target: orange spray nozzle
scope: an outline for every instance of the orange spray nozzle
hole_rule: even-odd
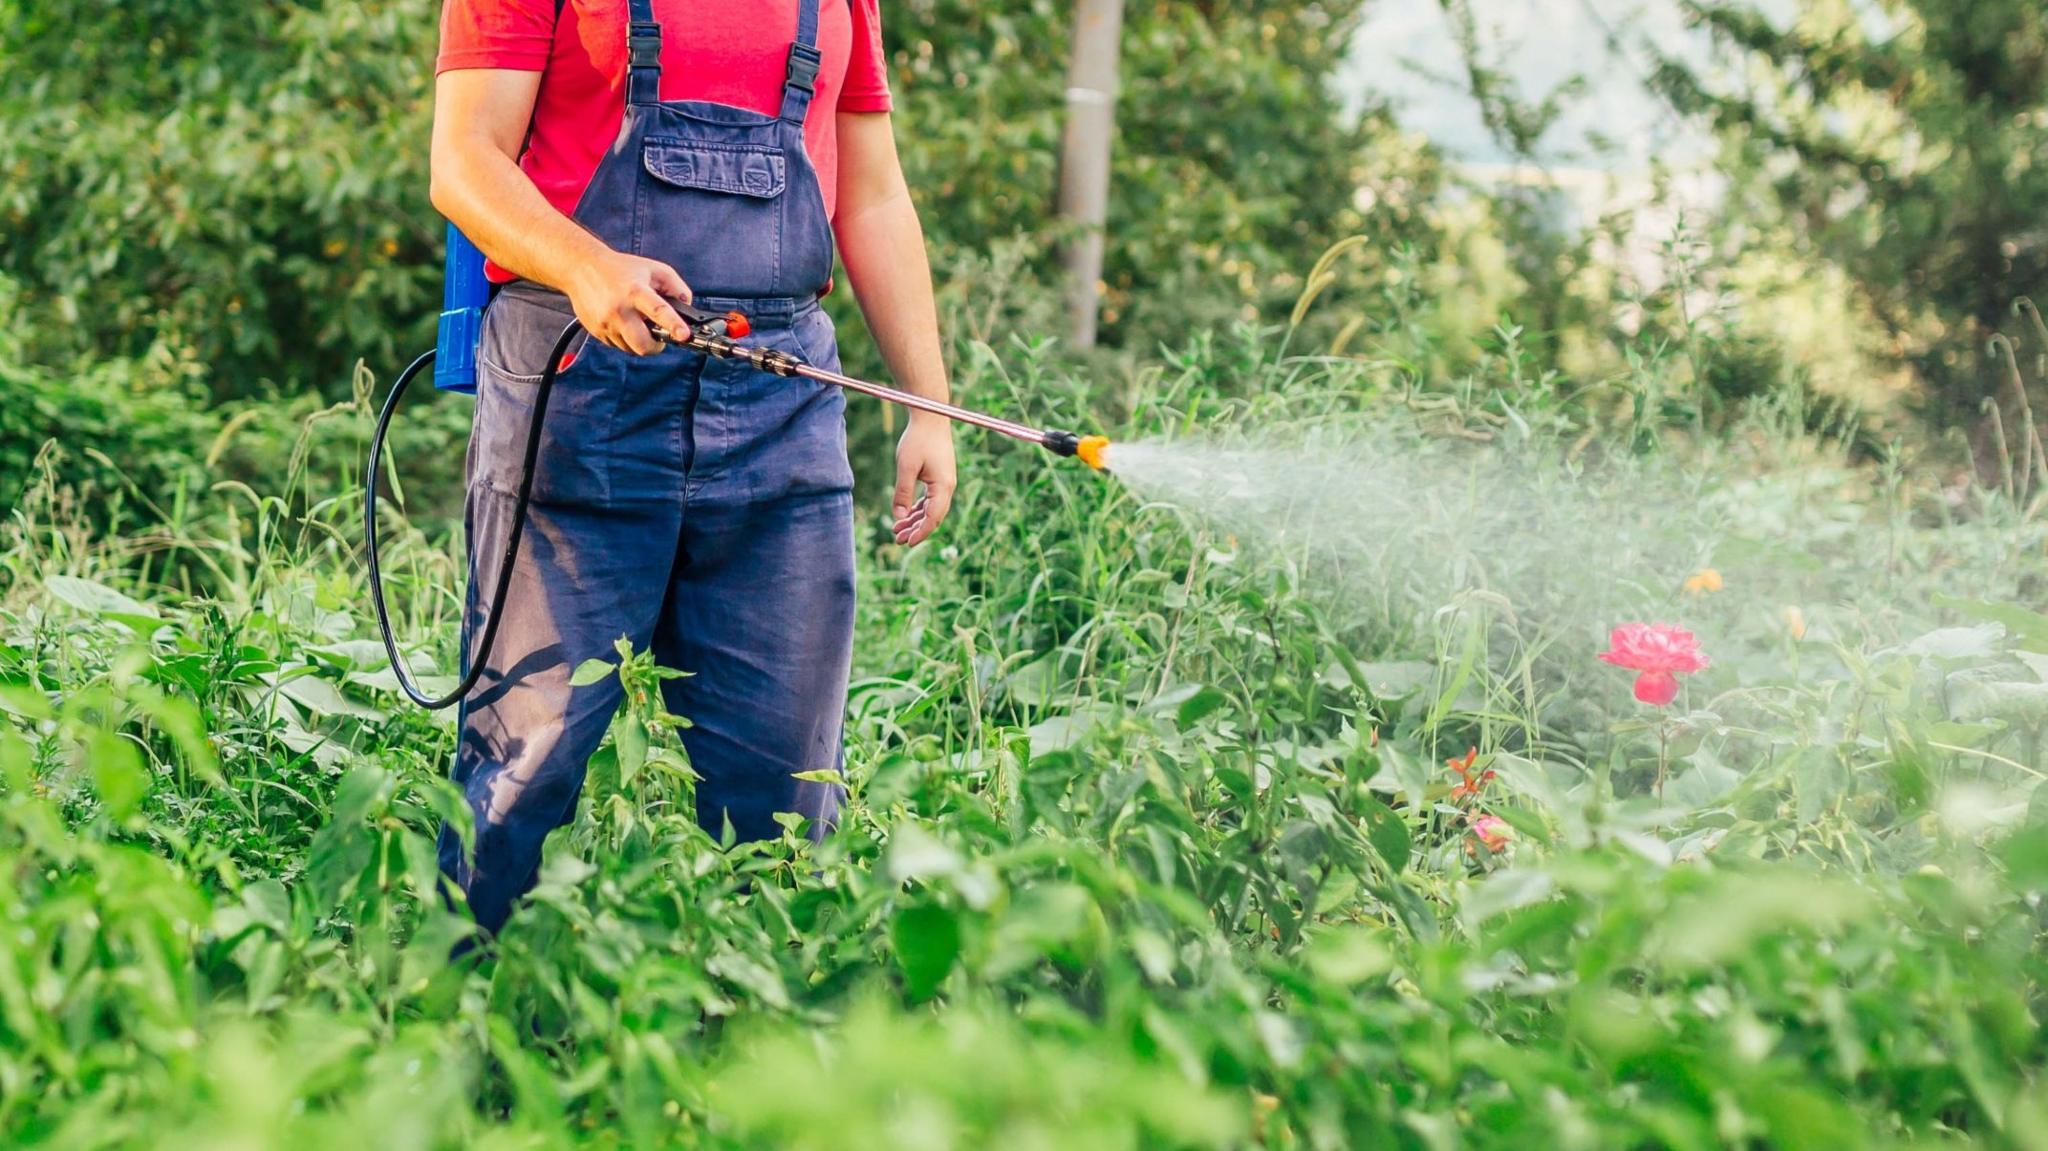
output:
[[[1106,454],[1111,442],[1108,438],[1100,435],[1082,436],[1069,431],[1050,430],[1031,436],[1056,455],[1080,458],[1092,468],[1099,471],[1105,470],[1107,461]]]
[[[1082,437],[1077,446],[1076,455],[1084,462],[1097,471],[1105,470],[1107,462],[1107,452],[1112,442],[1106,437],[1098,435]]]

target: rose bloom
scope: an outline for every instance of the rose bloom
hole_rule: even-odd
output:
[[[1668,706],[1678,695],[1678,675],[1697,673],[1709,666],[1709,659],[1699,651],[1697,638],[1689,630],[1666,624],[1629,623],[1612,630],[1609,650],[1599,654],[1600,660],[1639,673],[1634,685],[1634,696],[1642,702],[1658,707]]]
[[[1489,851],[1497,853],[1503,850],[1514,838],[1514,830],[1505,820],[1490,814],[1478,815],[1472,822],[1473,831]]]

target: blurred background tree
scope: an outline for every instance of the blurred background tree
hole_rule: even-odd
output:
[[[1334,84],[1367,1],[1201,3],[1132,0],[1127,6],[1109,214],[1102,339],[1106,345],[1145,348],[1218,323],[1268,316],[1292,303],[1306,272],[1330,243],[1363,229],[1387,246],[1426,242],[1432,233],[1422,210],[1440,179],[1434,159],[1404,141],[1382,105],[1348,112]],[[1057,228],[1054,210],[1072,5],[1043,0],[998,5],[968,0],[902,0],[885,10],[906,166],[942,269],[962,274],[977,266],[1000,268],[1001,290],[1039,332],[1057,332]],[[1398,183],[1410,191],[1362,211],[1361,189]],[[971,275],[963,282],[977,288],[995,286]]]
[[[0,214],[6,220],[0,274],[19,283],[30,355],[50,363],[159,354],[198,364],[213,395],[223,398],[345,384],[356,356],[383,365],[430,334],[437,305],[439,233],[424,199],[428,111],[438,6],[433,0],[382,0],[376,3],[245,3],[7,0],[0,4]]]
[[[437,296],[439,229],[425,198],[426,145],[438,6],[434,1],[217,4],[3,1],[0,12],[0,171],[6,171],[0,274],[19,283],[34,357],[139,356],[162,344],[202,365],[216,396],[342,386],[356,357],[387,365],[430,334]],[[1322,3],[1133,4],[1126,33],[1129,91],[1118,144],[1107,333],[1112,341],[1166,336],[1282,298],[1324,246],[1363,224],[1355,203],[1372,141],[1392,131],[1382,111],[1345,115],[1331,84],[1365,0]],[[1016,257],[1030,279],[1047,272],[1067,33],[1063,4],[906,0],[886,12],[907,165],[942,264]],[[1398,210],[1374,222],[1400,225]]]
[[[1790,247],[1845,270],[1870,310],[1923,383],[1929,414],[1942,424],[1974,412],[1992,377],[1983,351],[1987,338],[2012,322],[2014,301],[2048,283],[2048,9],[2036,0],[1886,0],[1879,4],[1805,3],[1792,21],[1775,21],[1750,3],[1684,0],[1686,18],[1712,36],[1739,83],[1708,76],[1692,64],[1665,59],[1656,84],[1682,112],[1706,118],[1724,143],[1724,170],[1733,182],[1728,214],[1749,228],[1752,244]]]

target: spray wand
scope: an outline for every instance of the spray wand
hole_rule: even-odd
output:
[[[524,531],[549,400],[559,372],[567,366],[567,349],[583,329],[579,322],[568,323],[553,347],[537,386],[510,529],[481,634],[469,656],[469,670],[452,690],[439,697],[427,695],[414,679],[401,654],[390,621],[379,557],[378,504],[385,439],[400,400],[416,377],[434,365],[436,386],[446,391],[474,391],[474,354],[482,307],[481,298],[465,308],[443,311],[438,349],[424,353],[399,374],[382,407],[371,437],[366,470],[365,543],[370,591],[385,650],[400,689],[415,705],[440,711],[465,699],[481,679],[497,634]],[[1057,455],[1079,458],[1096,470],[1104,470],[1108,438],[1029,426],[810,365],[783,351],[739,343],[752,331],[748,318],[738,312],[720,314],[678,305],[691,330],[685,340],[657,330],[659,338],[713,357],[737,360],[776,376],[807,378],[1038,445]],[[481,257],[451,228],[449,259],[451,299],[456,290],[458,256],[473,265],[477,284],[481,282]]]
[[[690,336],[679,344],[714,357],[740,360],[763,372],[785,377],[802,377],[973,426],[1046,448],[1056,455],[1079,458],[1097,470],[1104,470],[1104,454],[1111,441],[1101,436],[1081,436],[1069,431],[1037,429],[1012,421],[812,366],[785,352],[762,347],[747,347],[736,343],[752,331],[748,319],[739,312],[716,314],[683,305],[676,310],[691,324]],[[667,342],[673,338],[658,328],[654,333]]]

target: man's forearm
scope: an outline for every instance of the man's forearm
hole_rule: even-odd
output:
[[[435,147],[432,193],[435,208],[456,225],[505,269],[523,278],[568,292],[575,273],[610,251],[596,237],[555,209],[511,159],[486,142],[459,140]]]
[[[459,227],[500,266],[518,276],[572,293],[576,276],[587,273],[609,250],[600,240],[552,206],[516,163],[539,87],[539,73],[500,71],[471,71],[446,73],[438,79],[431,159],[431,198],[438,211]]]
[[[927,251],[917,211],[906,189],[885,198],[844,212],[835,225],[841,256],[865,320],[887,365],[898,385],[919,395],[944,400],[949,398]],[[938,419],[914,413],[911,419]]]

